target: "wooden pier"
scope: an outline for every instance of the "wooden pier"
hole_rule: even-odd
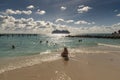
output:
[[[9,37],[20,36],[18,37],[22,36],[24,37],[25,36],[37,36],[39,34],[0,34],[0,37],[4,36]]]

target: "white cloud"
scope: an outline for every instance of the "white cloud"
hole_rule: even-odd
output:
[[[26,11],[22,11],[22,13],[28,15],[32,14],[32,11],[30,10]]]
[[[17,19],[11,16],[6,16],[0,15],[0,32],[20,32],[24,33],[22,32],[30,33],[28,32],[33,33],[43,33],[45,34],[50,33],[53,31],[51,30],[58,29],[67,29],[73,34],[88,33],[111,33],[115,31],[118,31],[120,28],[120,23],[115,24],[110,26],[93,26],[89,27],[91,26],[86,27],[82,26],[84,27],[80,26],[82,27],[73,27],[59,24],[55,24],[51,22],[45,21],[36,21],[32,18],[27,18],[29,19],[23,18]],[[82,20],[84,21],[80,20],[82,21],[76,21],[77,24],[94,24],[94,22],[89,23],[89,22]],[[73,20],[69,20],[59,19],[57,20],[56,21],[56,22],[63,21],[61,22],[66,22],[67,24],[67,20],[69,22],[75,23],[75,21]]]
[[[71,23],[75,21],[73,20],[65,20],[61,18],[58,18],[58,20],[57,18],[55,22],[57,23],[62,22],[67,23]]]
[[[61,5],[61,10],[66,10],[67,8],[68,7],[62,6]]]
[[[43,15],[47,12],[46,11],[38,9],[36,13],[37,14]]]
[[[59,23],[58,22],[70,23],[74,22],[74,20],[65,20],[61,18],[58,19],[57,18],[55,22]]]
[[[64,19],[60,18],[55,21],[56,22],[65,22]]]
[[[120,18],[120,13],[115,16],[119,16]]]
[[[14,23],[15,19],[14,17],[8,16],[4,16],[0,15],[0,24],[1,30],[13,30],[15,25]]]
[[[120,26],[120,23],[117,23],[113,25],[113,27],[117,27]]]
[[[51,22],[47,21],[48,22],[44,21],[36,21],[32,18],[27,18],[29,19],[23,18],[17,19],[11,16],[4,16],[0,15],[0,32],[11,32],[26,33],[40,33],[44,34],[51,33],[53,29],[60,28],[64,29],[63,28],[62,26],[64,25],[57,25]]]
[[[89,23],[83,20],[81,20],[74,23],[77,24],[87,24]]]
[[[5,12],[5,14],[11,15],[16,14],[20,14],[18,15],[23,14],[29,15],[33,13],[32,12],[31,10],[24,11],[23,9],[22,11],[18,10],[7,9]]]
[[[72,28],[74,27],[69,27],[70,32],[72,32],[72,34],[83,34],[86,33],[84,34],[89,33],[110,33],[114,32],[115,29],[111,26],[93,26],[89,27],[91,26],[87,27],[84,27],[80,26],[82,27]],[[114,30],[113,31],[113,29],[114,29]]]
[[[95,22],[90,22],[92,23],[82,20],[77,21],[71,20],[65,20],[61,18],[58,18],[58,20],[57,18],[55,22],[57,23],[61,22],[68,23],[73,23],[79,25],[83,24],[81,25],[85,24],[88,25],[95,24]]]
[[[36,8],[32,5],[30,5],[26,7],[28,8],[26,9],[32,9]]]
[[[112,25],[112,29],[113,31],[117,31],[120,30],[120,22]]]
[[[91,23],[83,20],[79,20],[79,21],[74,22],[74,24],[78,24],[81,25],[85,24],[88,25],[95,24],[95,22],[91,22]]]
[[[6,16],[0,15],[0,32],[4,32],[2,31],[7,32],[26,32],[26,33],[30,32],[33,33],[31,32],[38,33],[46,33],[46,31],[49,32],[52,30],[50,29],[54,29],[52,28],[56,25],[50,22],[42,21],[36,21],[32,18],[27,18],[29,19],[23,18],[17,19],[11,16]]]
[[[117,8],[115,11],[114,9],[114,12],[118,12]]]
[[[92,8],[88,6],[81,5],[77,7],[80,7],[77,9],[78,13],[82,13],[87,12],[91,9],[92,9]]]
[[[90,23],[93,24],[95,24],[95,22]]]
[[[83,6],[85,5],[81,5],[77,7],[82,8],[85,7]]]
[[[14,11],[12,9],[8,9],[4,12],[7,14],[11,14],[9,15],[16,14],[21,14],[21,11],[18,10]]]
[[[74,20],[67,20],[66,23],[70,23],[74,22]]]
[[[94,26],[89,28],[88,27],[88,31],[90,31],[92,33],[109,33],[111,31],[111,27],[101,26]]]

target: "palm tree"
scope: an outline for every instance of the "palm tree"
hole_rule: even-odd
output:
[[[117,33],[115,30],[112,34],[112,35],[116,35]]]

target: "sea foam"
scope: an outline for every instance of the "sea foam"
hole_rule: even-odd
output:
[[[120,48],[120,45],[114,45],[101,43],[98,43],[98,45],[103,46],[112,47],[116,48]]]
[[[41,64],[43,62],[47,62],[57,60],[61,58],[59,54],[53,53],[49,54],[51,53],[46,52],[46,54],[35,55],[23,58],[19,60],[15,60],[12,62],[9,61],[9,63],[5,64],[0,67],[0,74],[4,72],[17,69],[25,67],[32,66],[37,64]]]

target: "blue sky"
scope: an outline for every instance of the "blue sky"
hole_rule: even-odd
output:
[[[49,21],[54,24],[58,24],[75,27],[79,27],[84,26],[82,27],[101,26],[112,26],[119,23],[120,21],[120,0],[0,0],[0,15],[5,16],[14,17],[12,18],[19,19],[24,18],[26,19],[31,18],[35,20],[33,21]],[[3,24],[2,22],[1,24]]]

